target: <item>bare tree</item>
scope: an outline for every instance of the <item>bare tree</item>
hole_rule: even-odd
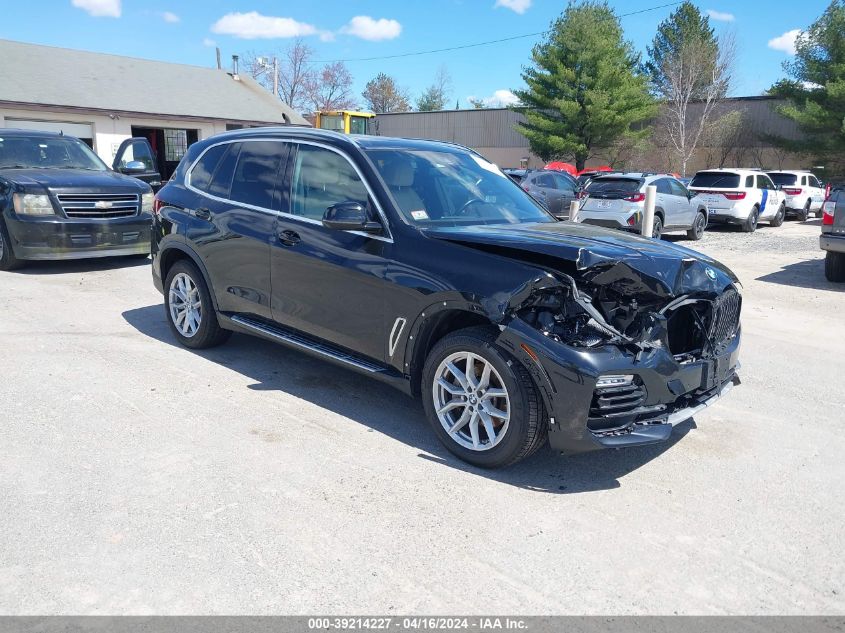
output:
[[[441,65],[438,69],[435,75],[434,81],[423,93],[417,101],[417,109],[420,111],[433,111],[445,109],[447,101],[451,92],[451,78],[445,65]]]
[[[745,110],[735,110],[726,113],[718,118],[713,119],[702,141],[706,148],[705,158],[708,167],[716,166],[725,167],[730,156],[734,153],[737,146],[744,142],[744,127],[746,123]]]
[[[405,112],[411,110],[408,92],[397,84],[394,78],[384,73],[380,73],[368,82],[362,95],[368,107],[376,113]]]
[[[695,152],[717,105],[728,93],[732,82],[736,56],[736,42],[732,33],[721,37],[716,47],[704,45],[694,37],[683,42],[674,54],[664,60],[662,69],[667,82],[661,89],[664,105],[663,121],[670,145],[677,156],[682,174],[686,175],[687,164]]]
[[[297,38],[284,52],[280,69],[280,97],[282,101],[299,111],[306,109],[309,99],[309,89],[314,83],[316,79],[316,74],[312,66],[314,50],[301,39]]]
[[[336,62],[324,66],[322,70],[317,73],[307,90],[314,110],[321,111],[354,109],[357,105],[352,92],[353,77],[343,62]]]
[[[272,92],[275,83],[278,88],[278,96],[282,101],[298,111],[304,111],[310,108],[312,90],[319,80],[312,64],[314,50],[299,38],[283,51],[257,53],[252,50],[242,55],[243,68],[250,76]],[[278,74],[274,81],[274,69]]]

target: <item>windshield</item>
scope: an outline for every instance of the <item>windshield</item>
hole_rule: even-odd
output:
[[[779,173],[770,173],[768,174],[773,181],[775,185],[795,185],[797,181],[797,176],[793,174]]]
[[[708,188],[712,187],[725,188],[739,188],[740,178],[739,174],[728,172],[700,172],[695,175],[690,184],[691,187],[695,187]]]
[[[456,226],[486,224],[541,222],[555,222],[554,218],[493,164],[474,154],[458,151],[387,149],[373,149],[366,152],[386,183],[403,216],[414,224],[430,226]]]
[[[58,136],[54,137],[44,136],[11,136],[3,137],[0,131],[0,168],[78,169],[104,171],[108,168],[89,147],[77,139],[70,137]]]

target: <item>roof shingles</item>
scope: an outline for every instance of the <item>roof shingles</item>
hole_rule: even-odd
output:
[[[30,44],[0,39],[0,102],[9,102],[158,115],[169,115],[256,123],[309,125],[305,119],[250,78],[241,76],[239,82],[222,70]]]

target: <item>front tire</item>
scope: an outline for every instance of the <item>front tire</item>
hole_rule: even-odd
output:
[[[828,281],[838,283],[845,282],[845,253],[827,251],[825,259],[825,276]]]
[[[785,217],[786,212],[785,205],[781,204],[774,218],[770,222],[770,227],[779,227],[783,224]]]
[[[698,212],[691,228],[687,232],[688,239],[695,241],[699,241],[702,239],[707,223],[707,216],[702,212]]]
[[[752,233],[756,230],[759,218],[759,208],[755,206],[753,208],[745,222],[741,225],[742,231],[748,233]]]
[[[25,262],[17,258],[13,252],[10,238],[4,223],[0,219],[0,271],[8,271],[17,269],[23,266]]]
[[[179,342],[184,346],[195,349],[202,349],[219,345],[229,338],[231,332],[220,327],[208,288],[202,275],[196,265],[186,260],[181,260],[176,262],[168,272],[165,284],[165,313],[171,330]]]
[[[437,343],[426,358],[422,379],[423,402],[426,415],[437,436],[447,449],[464,461],[483,468],[495,468],[509,465],[527,457],[540,448],[547,438],[545,415],[541,399],[528,373],[523,366],[495,343],[495,332],[483,327],[476,327],[457,331],[445,337]]]

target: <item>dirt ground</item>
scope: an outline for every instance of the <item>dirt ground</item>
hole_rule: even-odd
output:
[[[825,282],[817,221],[760,228],[754,235],[715,229],[693,246],[731,265],[744,285],[742,384],[715,406],[678,427],[666,445],[562,458],[547,449],[511,469],[488,472],[459,463],[438,444],[415,402],[388,387],[288,349],[237,334],[223,347],[198,353],[174,345],[146,262],[123,260],[36,265],[0,278],[0,614],[344,613],[349,614],[842,614],[845,610],[845,510],[840,486],[845,478],[845,395],[841,384],[845,367],[844,287]]]

